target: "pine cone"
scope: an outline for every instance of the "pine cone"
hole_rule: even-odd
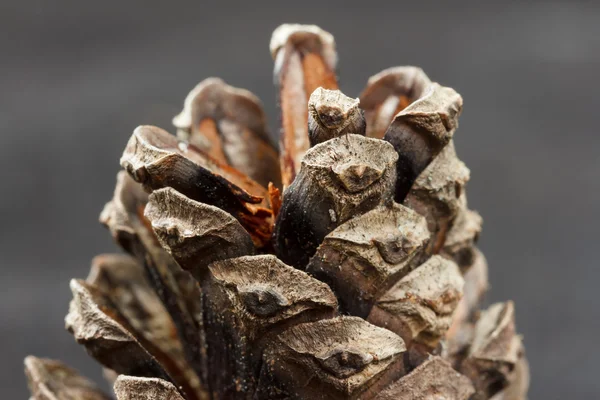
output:
[[[358,100],[339,92],[335,71],[337,58],[333,36],[315,26],[282,25],[274,32],[271,42],[282,120],[279,151],[271,141],[260,102],[255,96],[213,77],[202,82],[186,98],[183,111],[174,118],[177,137],[157,127],[143,126],[136,128],[122,155],[115,193],[99,218],[127,254],[96,256],[88,279],[71,281],[73,297],[66,320],[67,329],[105,369],[113,382],[117,399],[434,399],[526,399],[528,371],[521,338],[516,334],[513,302],[495,304],[481,312],[478,307],[487,288],[487,263],[476,245],[482,222],[478,214],[467,207],[465,188],[470,171],[457,157],[452,140],[462,108],[462,97],[452,89],[432,82],[419,67],[389,68],[372,77]],[[93,384],[59,362],[28,357],[25,364],[33,399],[108,399]]]

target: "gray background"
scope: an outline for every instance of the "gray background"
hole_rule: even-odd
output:
[[[466,102],[456,140],[459,154],[473,171],[468,190],[470,205],[481,212],[486,222],[480,244],[491,265],[491,301],[516,300],[518,328],[524,335],[533,375],[531,399],[587,399],[600,397],[600,381],[595,361],[600,314],[597,281],[600,276],[597,253],[600,192],[597,121],[600,62],[600,3],[446,2],[437,5],[421,2],[343,2],[333,5],[322,1],[221,3],[146,1],[22,1],[0,3],[0,221],[0,332],[1,346],[0,385],[3,399],[27,398],[21,359],[28,354],[60,358],[99,381],[101,371],[63,328],[69,298],[68,279],[86,276],[90,259],[97,253],[116,250],[107,232],[96,221],[103,204],[111,197],[120,154],[132,130],[139,124],[154,124],[171,129],[170,118],[179,110],[187,91],[206,76],[220,76],[233,85],[249,88],[263,99],[274,132],[277,120],[268,43],[271,32],[280,22],[315,22],[337,36],[342,90],[356,97],[369,76],[389,66],[410,64],[422,66],[432,79],[458,89]]]

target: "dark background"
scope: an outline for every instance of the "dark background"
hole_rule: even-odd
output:
[[[70,295],[68,282],[71,277],[86,277],[92,256],[116,249],[106,231],[97,224],[97,215],[111,196],[120,155],[133,129],[139,124],[155,124],[171,130],[170,118],[179,111],[187,91],[206,76],[220,76],[233,85],[249,88],[263,100],[274,132],[277,120],[268,44],[272,30],[282,22],[316,23],[336,35],[341,85],[346,94],[357,96],[369,76],[389,66],[409,64],[422,66],[432,79],[453,87],[464,96],[465,106],[456,140],[459,154],[473,172],[468,188],[470,205],[484,216],[485,224],[480,244],[490,263],[492,288],[489,301],[516,300],[518,329],[523,333],[532,369],[531,399],[588,399],[600,397],[600,383],[596,358],[600,319],[598,303],[598,236],[600,189],[598,76],[600,72],[600,3],[450,2],[340,2],[335,5],[321,1],[220,3],[149,1],[22,1],[0,3],[0,224],[0,332],[1,348],[0,385],[3,399],[27,398],[21,360],[27,354],[59,358],[100,382],[100,370],[63,328]]]

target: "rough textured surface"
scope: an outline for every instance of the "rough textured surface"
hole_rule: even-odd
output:
[[[465,207],[464,188],[470,177],[470,171],[458,158],[452,142],[451,141],[417,178],[404,200],[404,204],[416,211],[427,218],[429,228],[433,238],[430,244],[430,252],[438,253],[444,245],[455,218],[461,209]],[[458,239],[455,234],[454,242]]]
[[[406,107],[395,116],[385,134],[384,139],[392,144],[398,153],[399,157],[397,164],[397,176],[395,200],[399,202],[403,201],[415,180],[419,175],[449,142],[458,126],[458,118],[462,110],[462,97],[451,88],[441,86],[436,83],[432,83],[422,92],[420,97]]]
[[[202,308],[201,295],[196,280],[184,270],[162,248],[152,231],[150,222],[145,219],[143,212],[148,198],[141,189],[141,185],[137,183],[123,171],[117,175],[117,183],[112,200],[105,205],[99,220],[107,226],[119,245],[137,259],[143,267],[148,280],[169,313],[177,329],[177,334],[183,346],[185,358],[202,383],[206,383],[205,357],[201,350],[204,346],[204,337],[202,327]],[[198,387],[199,396],[203,396],[203,389]]]
[[[178,140],[167,132],[159,128],[150,126],[141,126],[135,130],[121,158],[121,165],[135,180],[143,185],[146,190],[151,191],[166,187],[170,187],[194,200],[220,208],[237,218],[249,231],[258,246],[264,246],[268,242],[271,231],[271,211],[266,208],[267,190],[240,172],[221,164],[200,150]]]
[[[472,266],[475,261],[477,251],[475,246],[482,229],[482,219],[478,212],[468,209],[465,204],[460,207],[450,229],[447,233],[441,250],[441,254],[454,260],[459,266],[463,272],[468,270]]]
[[[99,219],[102,224],[107,227],[116,243],[129,253],[134,253],[138,240],[137,236],[144,230],[144,224],[140,217],[148,201],[148,195],[144,191],[141,185],[137,183],[124,171],[120,171],[117,175],[113,198],[104,207],[100,215]]]
[[[384,67],[408,62],[422,66],[434,80],[454,86],[466,99],[457,144],[460,156],[473,170],[468,202],[485,217],[486,231],[480,243],[491,265],[492,301],[515,298],[517,326],[525,335],[533,376],[530,398],[597,398],[600,388],[589,351],[595,344],[599,311],[595,301],[597,278],[594,225],[581,222],[598,220],[599,187],[596,128],[593,116],[599,101],[590,90],[600,58],[598,35],[599,3],[586,2],[457,2],[438,4],[396,2],[377,8],[370,2],[341,7],[321,2],[273,3],[258,12],[255,4],[238,4],[235,14],[228,3],[189,3],[177,10],[163,2],[108,2],[57,2],[52,5],[31,1],[5,3],[0,14],[7,37],[2,43],[2,132],[0,149],[5,181],[1,207],[5,230],[0,240],[3,270],[0,336],[4,344],[0,386],[8,399],[27,399],[24,378],[18,366],[25,354],[32,353],[61,359],[102,384],[99,366],[64,331],[62,320],[69,301],[68,278],[87,275],[90,255],[116,251],[106,231],[96,229],[93,219],[113,187],[118,157],[133,127],[140,123],[169,127],[171,117],[180,110],[184,95],[203,77],[219,74],[231,84],[248,87],[264,100],[274,134],[277,121],[276,104],[271,99],[273,89],[268,71],[273,66],[264,45],[275,25],[285,20],[316,21],[336,35],[341,60],[342,86],[345,93],[356,97],[368,76]],[[557,190],[556,182],[568,183],[585,195],[577,196],[573,190]],[[564,296],[564,287],[577,287],[577,296]],[[556,325],[556,315],[568,316],[568,323]],[[418,46],[407,40],[419,31]],[[324,10],[322,19],[315,20],[316,9]],[[214,34],[225,28],[230,35]]]
[[[244,255],[253,254],[255,250],[251,237],[234,217],[218,208],[192,200],[171,188],[163,188],[152,193],[149,198],[149,202],[143,215],[150,220],[152,228],[161,244],[178,263],[183,269],[187,270],[199,281],[211,262]]]
[[[267,398],[280,391],[295,399],[370,399],[381,389],[404,374],[402,355],[406,349],[402,339],[390,331],[376,327],[357,317],[339,317],[312,323],[302,324],[292,328],[281,334],[265,353],[261,380],[262,398]]]
[[[281,185],[278,163],[278,152],[272,143],[267,130],[266,119],[260,100],[249,91],[230,86],[218,78],[208,78],[197,85],[186,97],[183,111],[173,119],[173,123],[178,129],[178,136],[206,152],[220,161],[246,173],[253,179],[265,187],[272,181],[277,187]]]
[[[413,102],[420,98],[432,83],[421,68],[409,66],[388,68],[369,78],[367,85],[360,96],[361,107],[365,112],[367,123],[367,137],[382,138],[395,116]]]
[[[146,278],[144,268],[130,256],[120,255],[102,255],[94,258],[89,276],[86,281],[91,285],[97,288],[105,294],[138,337],[141,344],[163,367],[170,378],[189,393],[191,398],[196,398],[194,393],[201,393],[199,378],[185,359],[185,351],[177,334],[176,325]]]
[[[410,373],[392,384],[377,397],[377,400],[431,400],[435,399],[446,400],[468,400],[475,390],[470,380],[453,369],[451,365],[446,361],[439,357],[432,357],[426,361]]]
[[[210,382],[212,392],[225,398],[251,398],[254,392],[263,349],[272,341],[277,334],[295,324],[333,317],[337,312],[337,302],[334,295],[327,285],[312,278],[305,273],[284,264],[272,255],[242,257],[214,263],[210,266],[210,275],[203,285],[206,309],[206,333],[208,349]]]
[[[89,354],[105,366],[119,373],[143,376],[154,376],[167,377],[166,373],[158,361],[140,344],[139,340],[143,340],[140,334],[134,330],[108,297],[94,287],[82,281],[72,280],[70,285],[73,295],[73,299],[69,308],[69,312],[65,319],[66,328],[72,333],[77,342],[84,345]]]
[[[299,170],[302,157],[309,147],[308,128],[308,111],[306,107],[310,95],[319,87],[327,89],[338,89],[335,73],[337,58],[333,36],[329,33],[313,25],[284,24],[274,31],[271,38],[270,51],[275,62],[274,69],[274,79],[279,88],[279,98],[281,110],[282,134],[280,138],[281,156],[280,161],[284,188],[291,184]]]
[[[115,381],[114,390],[118,400],[184,400],[173,384],[158,378],[145,378],[122,375]]]
[[[139,331],[146,332],[158,341],[171,339],[174,328],[172,320],[158,297],[147,280],[142,266],[132,257],[121,254],[107,254],[98,256],[93,259],[91,268],[86,282],[95,287],[107,295],[127,320]],[[166,347],[180,347],[180,343],[176,341]]]
[[[277,254],[284,262],[297,267],[305,267],[319,244],[330,231],[352,217],[366,212],[389,200],[396,180],[394,164],[398,158],[392,147],[383,141],[368,138],[358,135],[350,134],[324,142],[309,149],[302,160],[302,168],[291,186],[286,189],[283,195],[283,203],[275,224],[274,239]]]
[[[459,352],[463,352],[470,341],[474,333],[474,324],[479,308],[488,289],[488,268],[486,260],[483,254],[475,247],[473,260],[472,264],[463,276],[465,283],[463,290],[463,296],[459,302],[453,315],[452,323],[446,334],[449,355],[453,358],[460,356]]]
[[[356,134],[365,135],[366,125],[363,111],[359,107],[359,100],[348,97],[338,90],[330,90],[319,87],[310,96],[308,104],[308,134],[311,147],[312,146],[330,139],[341,136],[345,134]]]
[[[111,398],[102,392],[96,385],[86,378],[79,375],[76,371],[57,361],[29,356],[25,359],[25,371],[27,376],[29,389],[31,393],[31,400],[108,400]]]
[[[395,203],[391,205],[384,205],[352,219],[339,226],[326,236],[307,266],[308,272],[331,285],[340,300],[342,311],[363,317],[367,316],[375,299],[414,267],[423,261],[425,247],[429,240],[429,234],[424,217],[401,205]]]
[[[462,295],[464,281],[456,264],[439,256],[434,256],[404,277],[378,299],[368,317],[370,322],[394,331],[402,337],[409,347],[415,341],[432,349],[436,347],[439,340],[445,334],[451,323],[453,313]]]
[[[200,102],[174,119],[178,123],[190,121],[185,142],[154,126],[138,126],[127,144],[120,163],[130,176],[120,175],[112,201],[105,208],[100,218],[127,252],[138,259],[158,298],[164,303],[164,331],[152,332],[153,312],[146,311],[127,281],[130,277],[113,266],[98,281],[102,289],[90,282],[72,281],[74,299],[66,320],[69,331],[107,368],[116,373],[170,380],[185,400],[289,398],[375,398],[392,383],[438,354],[466,373],[476,387],[476,400],[485,400],[502,390],[526,393],[521,375],[511,371],[525,357],[520,339],[510,341],[517,354],[512,366],[486,365],[495,350],[488,354],[487,341],[507,352],[489,327],[496,323],[504,335],[513,335],[494,307],[475,323],[477,304],[465,303],[453,322],[453,314],[463,293],[463,274],[473,270],[469,302],[478,297],[482,271],[474,268],[475,244],[482,224],[477,214],[469,211],[463,187],[469,172],[457,159],[451,142],[463,101],[452,89],[429,83],[394,117],[383,139],[364,137],[365,123],[357,101],[321,87],[313,91],[307,106],[294,92],[301,84],[305,93],[328,75],[319,64],[326,57],[325,36],[318,28],[284,25],[274,31],[272,45],[277,71],[278,55],[291,52],[280,90],[292,102],[285,106],[281,140],[284,154],[289,138],[308,140],[312,146],[302,156],[300,173],[294,178],[283,162],[284,179],[294,179],[285,189],[283,200],[272,181],[266,189],[231,166],[230,156],[249,167],[239,155],[236,132],[221,137],[237,117],[223,114],[219,92],[225,89],[220,81],[208,80],[195,89],[186,103]],[[419,176],[425,197],[406,204],[416,207],[417,212],[399,204]],[[297,130],[284,119],[304,120],[308,111],[308,129]],[[207,143],[189,144],[196,124]],[[272,252],[299,269],[305,268],[324,283],[281,262]],[[337,317],[337,295],[342,301],[342,311],[354,317]],[[441,162],[425,171],[446,146]],[[121,268],[136,268],[136,261],[120,262]],[[255,244],[266,255],[252,256]],[[150,193],[147,198],[138,185]],[[276,224],[271,238],[273,216]]]
[[[206,282],[206,286],[212,286],[212,290],[224,291],[228,293],[227,298],[231,303],[229,307],[220,306],[215,308],[215,312],[231,311],[246,321],[244,323],[248,328],[246,334],[250,340],[258,339],[267,326],[277,324],[306,312],[321,312],[325,315],[329,315],[337,310],[337,302],[333,293],[327,285],[311,277],[305,273],[286,265],[272,255],[261,255],[236,258],[214,263],[210,266],[211,280]],[[211,297],[208,291],[205,296]]]
[[[472,379],[477,390],[475,399],[485,399],[506,387],[513,378],[515,367],[522,351],[521,338],[515,333],[514,306],[512,302],[506,303],[496,303],[483,312],[476,324],[472,343],[466,357],[461,366],[463,373]]]

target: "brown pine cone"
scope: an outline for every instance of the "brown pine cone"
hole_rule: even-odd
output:
[[[271,143],[261,102],[248,91],[231,87],[218,78],[207,79],[194,88],[185,101],[183,111],[174,118],[178,137],[154,126],[138,126],[123,152],[114,195],[99,218],[127,254],[96,256],[88,279],[71,281],[73,297],[66,320],[67,329],[106,370],[118,400],[168,399],[177,400],[233,399],[526,399],[528,371],[522,341],[515,331],[513,302],[495,304],[480,312],[479,305],[488,286],[486,260],[475,244],[481,230],[481,216],[467,207],[465,188],[470,170],[458,159],[452,140],[462,108],[462,97],[454,90],[431,81],[419,67],[389,68],[372,77],[360,97],[354,100],[338,91],[336,72],[337,57],[333,37],[316,26],[282,25],[273,34],[271,46],[282,121],[279,149]],[[28,357],[25,363],[33,400],[109,399],[90,382],[59,362]]]

